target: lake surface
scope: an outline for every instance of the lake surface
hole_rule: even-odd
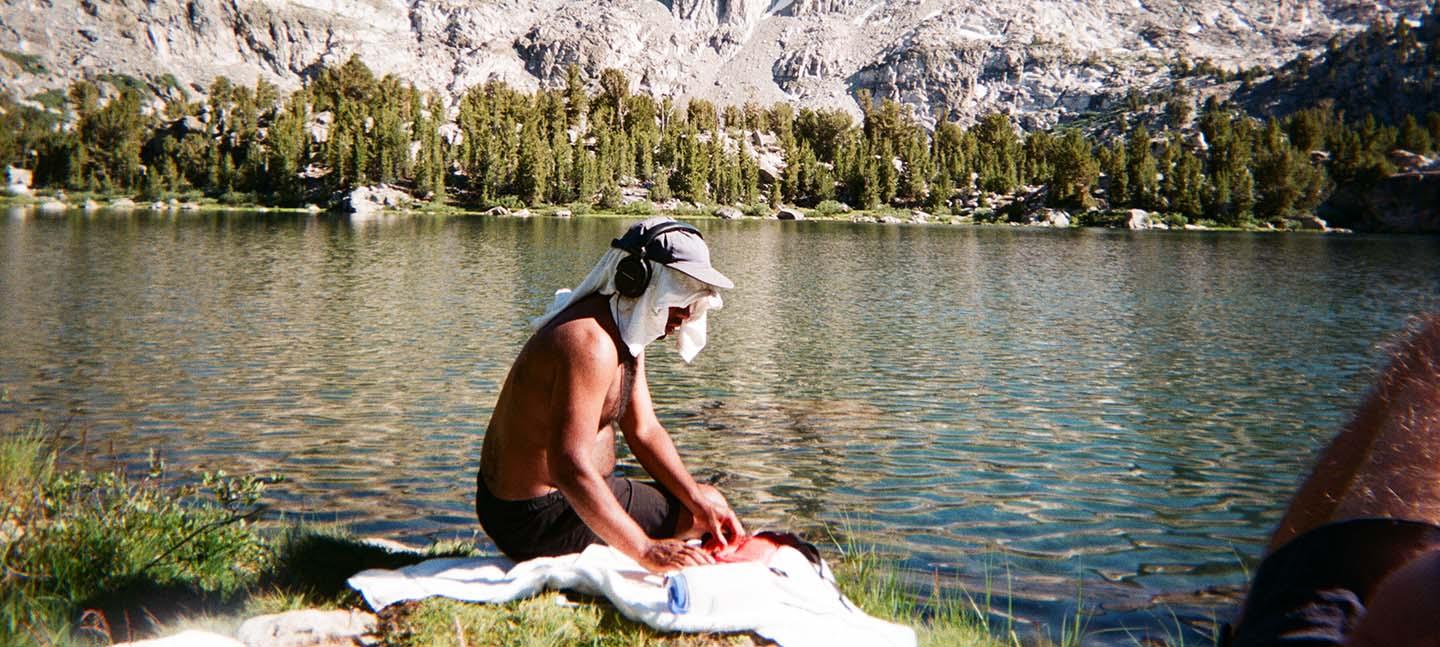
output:
[[[669,347],[651,346],[649,376],[658,412],[694,473],[717,478],[750,528],[797,528],[823,543],[829,531],[881,546],[949,585],[1014,597],[991,602],[997,612],[1012,611],[1018,632],[1057,631],[1078,606],[1090,615],[1091,644],[1132,644],[1132,636],[1208,638],[1211,619],[1227,619],[1270,530],[1317,448],[1345,421],[1410,314],[1440,308],[1440,245],[1436,238],[1191,232],[1141,232],[759,221],[702,221],[717,266],[738,284],[710,319],[710,345],[688,366]],[[472,538],[489,547],[472,516],[473,483],[484,427],[509,365],[553,291],[579,282],[627,219],[394,218],[354,224],[340,217],[256,213],[47,215],[12,210],[0,223],[0,430],[43,417],[105,457],[140,466],[151,448],[161,451],[173,472],[284,473],[288,480],[271,490],[272,516],[344,523],[358,533],[408,540]]]

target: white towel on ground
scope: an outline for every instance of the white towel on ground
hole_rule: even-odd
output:
[[[817,569],[799,551],[782,546],[768,564],[740,563],[690,567],[682,570],[689,592],[689,611],[671,613],[665,577],[652,574],[609,546],[593,545],[580,554],[535,559],[516,564],[504,559],[435,559],[398,570],[368,569],[348,579],[376,611],[394,603],[437,595],[472,602],[505,602],[533,595],[547,588],[569,590],[608,598],[625,617],[663,631],[694,632],[751,631],[784,647],[847,645],[912,647],[917,641],[912,629],[870,617],[853,605],[838,591],[824,566]]]

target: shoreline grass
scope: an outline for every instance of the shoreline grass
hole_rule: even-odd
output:
[[[452,541],[409,552],[354,537],[337,528],[292,526],[277,530],[258,527],[252,521],[269,478],[207,473],[199,486],[166,486],[164,463],[153,457],[147,473],[131,476],[118,466],[101,469],[64,468],[58,434],[36,424],[0,438],[0,631],[0,645],[93,645],[174,634],[191,628],[232,635],[244,618],[305,608],[369,610],[360,596],[345,584],[348,577],[365,568],[397,568],[433,557],[480,555],[474,545]],[[484,605],[434,599],[395,605],[378,614],[377,640],[386,645],[674,645],[692,647],[769,644],[751,634],[668,634],[627,620],[607,602],[556,591],[509,603]],[[977,598],[956,587],[942,587],[937,573],[928,595],[913,584],[923,579],[874,547],[834,538],[832,566],[842,592],[870,615],[914,627],[921,646],[1012,647],[1053,643],[1019,639],[1012,627],[992,626],[990,617],[1011,615],[990,605],[998,601],[988,589]],[[1063,627],[1061,647],[1080,644],[1084,626]]]

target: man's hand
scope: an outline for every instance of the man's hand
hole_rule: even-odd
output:
[[[717,491],[711,490],[696,501],[698,510],[692,511],[697,529],[708,531],[719,543],[722,549],[728,547],[730,541],[745,536],[744,528],[723,497]]]
[[[649,571],[662,574],[675,571],[688,566],[712,564],[716,562],[710,554],[698,546],[691,546],[679,540],[671,539],[653,540],[640,555],[639,563]]]

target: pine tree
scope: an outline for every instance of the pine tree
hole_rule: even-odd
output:
[[[86,188],[128,191],[139,190],[144,179],[141,149],[148,127],[147,119],[141,113],[141,101],[138,92],[127,88],[102,107],[92,103],[83,112],[75,127],[76,144],[83,153],[72,158],[78,169],[80,183]],[[80,101],[87,101],[83,89],[71,95],[81,94]]]
[[[1406,115],[1400,127],[1397,143],[1401,149],[1416,153],[1423,154],[1433,149],[1429,131],[1421,126],[1413,115]]]
[[[566,69],[565,111],[567,120],[566,127],[572,129],[582,130],[589,111],[589,99],[579,65],[572,63]]]
[[[913,131],[908,133],[900,150],[901,171],[896,196],[905,203],[913,204],[921,201],[925,197],[927,183],[931,175],[929,151],[923,133]]]
[[[679,183],[677,194],[679,198],[695,202],[708,202],[708,195],[706,179],[708,167],[698,135],[693,125],[687,122],[681,135],[681,147],[677,172]]]
[[[1090,144],[1078,130],[1070,129],[1063,134],[1055,145],[1054,154],[1054,162],[1051,168],[1049,199],[1051,203],[1057,206],[1084,209],[1092,208],[1093,202],[1090,192],[1097,180],[1099,172],[1099,165],[1092,154]]]
[[[1273,118],[1268,121],[1262,136],[1254,167],[1253,174],[1259,190],[1255,205],[1255,215],[1262,220],[1273,221],[1289,214],[1299,197],[1300,189],[1292,182],[1296,161],[1294,151],[1284,137],[1277,121]]]
[[[740,199],[746,204],[756,204],[759,200],[759,182],[760,170],[752,152],[743,141],[740,145],[741,149],[738,158],[739,163]]]
[[[1156,162],[1151,152],[1151,140],[1149,130],[1141,124],[1131,131],[1126,150],[1126,172],[1129,202],[1136,206],[1147,209],[1155,209],[1159,206],[1158,199],[1159,190],[1157,177],[1158,171]]]
[[[303,166],[306,143],[304,104],[292,98],[276,115],[269,127],[267,173],[269,184],[279,203],[290,205],[298,204],[303,198],[303,187],[299,174]]]
[[[1300,111],[1289,117],[1288,122],[1289,126],[1288,131],[1290,140],[1295,147],[1303,152],[1307,152],[1319,149],[1323,145],[1325,134],[1325,125],[1324,112],[1317,107]]]
[[[1015,188],[1019,180],[1018,168],[1021,156],[1020,145],[1008,116],[1000,113],[993,113],[983,117],[974,129],[976,134],[979,159],[977,171],[979,172],[981,185],[985,190],[995,192],[1008,192]]]
[[[601,72],[599,81],[600,89],[599,102],[609,110],[610,120],[609,124],[613,129],[618,130],[622,127],[625,117],[626,100],[630,91],[629,80],[622,71],[614,68],[607,68]]]
[[[1170,208],[1192,219],[1197,218],[1204,212],[1201,198],[1204,181],[1203,174],[1203,164],[1200,159],[1188,151],[1181,151],[1172,171],[1174,179],[1170,184],[1171,189],[1167,196]]]
[[[875,156],[866,156],[860,164],[860,184],[858,194],[858,201],[861,208],[867,210],[872,210],[878,207],[881,201],[880,161]]]
[[[1022,181],[1027,184],[1036,185],[1050,181],[1054,174],[1052,157],[1058,144],[1053,135],[1044,131],[1034,131],[1025,137],[1023,148],[1023,162]]]
[[[932,213],[937,215],[949,213],[950,209],[949,201],[954,192],[954,188],[949,173],[941,168],[936,168],[930,181],[929,189],[925,199],[925,208]]]
[[[1131,201],[1129,182],[1128,164],[1126,148],[1121,140],[1117,138],[1102,153],[1100,160],[1101,171],[1106,178],[1106,197],[1110,208],[1117,208],[1129,205]]]
[[[549,202],[557,204],[572,202],[576,200],[575,187],[572,183],[574,172],[573,148],[570,144],[567,133],[563,130],[553,133],[549,147],[552,155],[552,162],[549,187],[547,191]]]

